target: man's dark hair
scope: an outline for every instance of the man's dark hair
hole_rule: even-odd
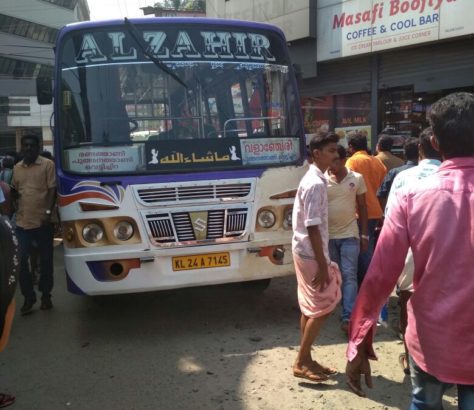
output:
[[[432,159],[441,159],[440,154],[439,152],[434,149],[431,143],[431,137],[433,133],[432,127],[427,127],[420,133],[419,138],[419,144],[422,148],[423,154],[425,158]]]
[[[391,151],[394,141],[392,137],[390,135],[386,134],[381,134],[378,136],[378,140],[377,144],[380,151]]]
[[[355,133],[348,138],[348,145],[349,145],[356,151],[364,150],[367,151],[368,149],[366,136],[360,133]]]
[[[347,153],[346,149],[343,145],[339,144],[338,145],[337,149],[339,156],[340,159],[345,159],[347,157]]]
[[[21,137],[21,143],[23,144],[25,140],[34,140],[37,145],[39,146],[40,144],[40,139],[37,135],[33,134],[26,134]]]
[[[405,139],[404,144],[404,149],[405,159],[413,161],[417,161],[419,155],[418,148],[419,140],[414,137],[410,137]]]
[[[465,92],[458,92],[447,95],[433,104],[429,116],[430,123],[433,129],[433,133],[441,152],[445,158],[462,157],[469,157],[474,155],[474,94]]]
[[[309,144],[309,148],[311,153],[316,149],[321,150],[326,146],[330,144],[331,143],[337,143],[339,142],[339,138],[337,134],[330,132],[328,133],[320,133],[314,136],[311,140]]]

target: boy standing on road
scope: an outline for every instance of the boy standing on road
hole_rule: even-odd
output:
[[[331,264],[328,248],[328,209],[326,181],[324,173],[334,160],[338,158],[337,148],[338,136],[330,133],[317,135],[312,139],[309,145],[312,161],[309,169],[301,181],[296,195],[292,218],[294,234],[292,244],[293,255],[298,285],[298,300],[301,312],[300,324],[301,328],[301,342],[299,352],[293,368],[293,375],[314,382],[321,382],[327,380],[329,375],[334,374],[335,370],[324,366],[312,359],[311,352],[312,345],[318,334],[325,319],[332,311],[340,300],[341,296],[340,285],[341,280],[337,265]]]
[[[12,183],[17,201],[17,208],[16,231],[20,247],[21,266],[20,271],[20,287],[25,300],[20,312],[24,315],[30,313],[36,301],[36,296],[33,285],[33,278],[28,266],[28,260],[31,254],[32,245],[34,240],[38,245],[40,256],[40,274],[39,289],[42,293],[41,304],[41,310],[48,310],[52,308],[51,293],[53,286],[53,229],[51,221],[51,215],[55,203],[56,189],[54,163],[39,155],[40,149],[39,138],[35,135],[24,135],[21,140],[22,152],[25,158],[14,166]]]
[[[329,216],[329,251],[331,260],[337,263],[342,273],[342,308],[341,329],[347,334],[350,316],[358,292],[357,273],[359,252],[364,252],[368,249],[367,216],[367,209],[365,196],[366,188],[363,176],[345,167],[346,149],[339,144],[338,149],[339,158],[332,163],[327,171]],[[358,220],[360,227],[359,231]]]

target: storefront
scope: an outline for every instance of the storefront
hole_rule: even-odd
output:
[[[340,135],[342,144],[347,136],[356,131],[365,133],[374,149],[377,134],[384,130],[394,135],[400,145],[406,136],[417,136],[422,129],[428,125],[427,118],[432,102],[451,92],[460,90],[474,92],[474,9],[474,5],[465,0],[435,2],[427,0],[377,2],[368,0],[337,2],[325,0],[318,2],[318,50],[317,77],[301,80],[300,87],[306,132],[311,134],[320,130],[331,129]]]

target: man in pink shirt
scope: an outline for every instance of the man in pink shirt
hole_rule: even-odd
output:
[[[442,409],[442,395],[451,384],[457,384],[459,409],[474,409],[474,317],[472,310],[474,293],[474,93],[455,93],[442,98],[431,107],[430,120],[433,129],[432,144],[441,154],[444,161],[437,172],[423,180],[423,184],[413,184],[401,189],[397,192],[381,233],[375,253],[356,302],[351,318],[349,345],[347,349],[348,364],[346,370],[348,384],[356,393],[363,395],[360,378],[364,373],[367,386],[372,387],[369,359],[376,359],[372,344],[374,328],[380,309],[392,291],[403,268],[406,252],[410,246],[414,257],[414,288],[413,295],[408,303],[408,326],[406,332],[406,341],[410,356],[410,366],[413,389],[410,409]]]

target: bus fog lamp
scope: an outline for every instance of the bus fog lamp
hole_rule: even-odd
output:
[[[110,274],[114,276],[119,276],[123,273],[124,269],[121,263],[113,263],[110,267]]]
[[[278,247],[276,248],[275,248],[272,255],[274,259],[278,262],[282,262],[284,258],[285,254],[285,250],[283,248],[279,247]]]
[[[104,235],[104,232],[102,227],[98,224],[94,223],[90,223],[90,224],[85,225],[82,231],[83,239],[89,243],[96,243],[102,240]]]
[[[129,240],[133,235],[134,234],[134,230],[133,226],[130,222],[126,221],[121,221],[116,224],[116,225],[113,232],[115,236],[118,240],[125,241]]]
[[[269,228],[273,227],[276,221],[276,219],[275,215],[272,211],[268,210],[263,210],[258,213],[257,217],[257,221],[260,226],[264,228]]]

